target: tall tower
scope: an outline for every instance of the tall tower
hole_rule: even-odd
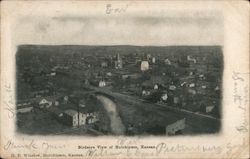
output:
[[[115,62],[115,68],[117,69],[121,69],[123,67],[122,62],[122,60],[118,52],[117,56],[117,60]]]

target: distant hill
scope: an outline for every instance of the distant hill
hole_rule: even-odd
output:
[[[91,55],[92,54],[115,54],[119,53],[120,55],[127,54],[136,53],[138,54],[149,53],[153,55],[166,55],[164,54],[175,55],[176,53],[187,54],[202,54],[200,53],[209,54],[222,54],[222,46],[136,46],[126,45],[104,46],[99,46],[79,45],[19,45],[18,48],[17,54],[33,54],[33,53],[46,55],[47,54],[51,54],[51,53],[60,55],[61,54],[73,54],[71,53],[87,54]]]

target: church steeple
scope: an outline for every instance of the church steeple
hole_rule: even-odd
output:
[[[117,69],[121,69],[122,67],[122,60],[118,52],[117,57],[117,58],[115,62],[115,68]]]

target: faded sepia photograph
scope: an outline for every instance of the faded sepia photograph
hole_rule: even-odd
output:
[[[129,136],[140,135],[144,136],[151,135],[164,135],[162,136],[213,134],[220,132],[221,124],[222,95],[223,55],[223,18],[222,13],[216,10],[202,11],[172,11],[172,15],[165,13],[163,17],[153,15],[143,16],[138,15],[126,17],[109,17],[113,14],[119,14],[129,8],[130,3],[117,10],[114,5],[108,3],[104,7],[106,16],[99,17],[87,15],[83,16],[71,16],[67,15],[32,19],[28,17],[23,17],[19,24],[29,23],[35,26],[30,29],[35,31],[42,37],[48,36],[50,32],[54,34],[64,29],[71,32],[66,35],[70,37],[64,41],[64,45],[48,45],[25,43],[17,46],[16,55],[16,110],[17,116],[16,120],[17,132],[28,134],[35,134],[48,135],[52,134],[85,135],[120,135]],[[92,44],[87,45],[84,41],[95,37],[93,33],[99,35]],[[76,39],[83,42],[74,46],[69,42]],[[200,39],[202,43],[198,44]],[[130,39],[131,35],[134,39]]]
[[[17,131],[29,134],[66,134],[89,135],[181,135],[218,133],[220,129],[221,109],[221,93],[223,66],[223,59],[222,46],[135,46],[127,45],[105,46],[97,46],[65,45],[61,46],[41,45],[20,45],[16,55],[17,72],[16,76],[17,92]]]

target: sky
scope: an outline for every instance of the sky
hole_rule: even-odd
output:
[[[20,17],[14,25],[14,39],[16,39],[18,44],[28,44],[65,45],[145,45],[165,46],[172,45],[223,45],[223,15],[215,10],[165,10],[155,15],[156,9],[152,9],[153,12],[148,11],[147,14],[132,14],[132,11],[122,14],[103,14],[91,12],[91,14],[85,13],[76,13],[70,12],[63,14],[27,15]]]

